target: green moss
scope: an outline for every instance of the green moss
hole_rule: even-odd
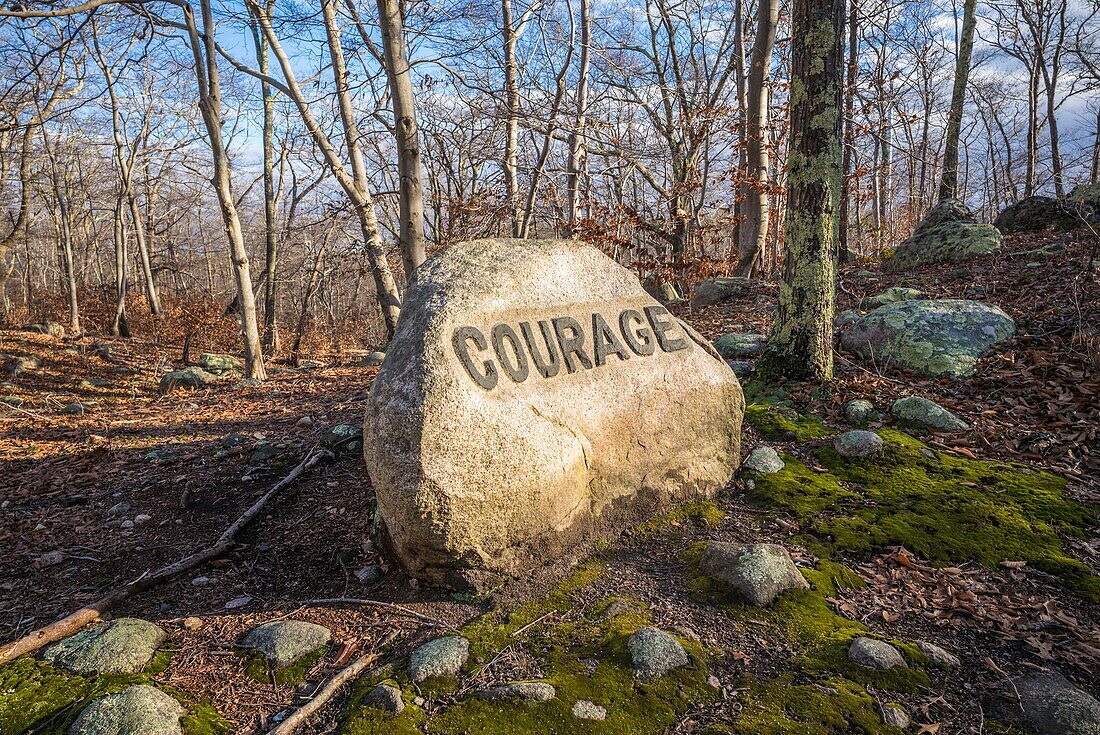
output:
[[[687,524],[697,525],[706,528],[717,527],[725,519],[725,513],[719,509],[716,503],[710,501],[685,503],[636,527],[635,534],[642,538],[650,538],[683,526]]]
[[[767,682],[747,677],[741,681],[741,708],[735,719],[728,726],[712,731],[741,735],[899,735],[904,731],[884,724],[873,699],[860,685],[841,679],[828,679],[820,683],[797,683],[791,674]]]
[[[745,410],[745,419],[764,439],[772,441],[791,441],[806,442],[833,434],[835,431],[824,425],[819,417],[807,415],[801,415],[792,409],[786,407],[766,404],[748,404]]]
[[[274,671],[263,656],[250,651],[244,653],[247,659],[245,667],[245,673],[256,681],[267,684],[273,680],[277,685],[286,686],[295,686],[303,682],[306,676],[315,663],[323,657],[328,650],[328,646],[322,646],[306,654],[288,666]]]
[[[1041,570],[1058,576],[1088,599],[1100,599],[1100,579],[1065,553],[1061,534],[1080,537],[1097,516],[1088,506],[1065,497],[1065,482],[1054,475],[1021,466],[961,458],[932,451],[918,441],[899,432],[884,430],[885,455],[873,461],[840,458],[831,445],[820,446],[814,454],[829,473],[817,473],[792,457],[784,456],[786,466],[782,472],[757,478],[753,493],[795,514],[807,529],[833,549],[863,556],[889,545],[901,545],[932,561],[943,563],[972,561],[991,567],[1003,560],[1024,560]]]

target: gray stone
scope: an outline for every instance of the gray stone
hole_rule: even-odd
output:
[[[486,589],[572,551],[580,541],[608,529],[641,521],[679,501],[709,499],[725,487],[738,464],[743,395],[735,375],[705,340],[646,294],[635,275],[592,247],[576,241],[484,240],[451,245],[422,264],[406,297],[400,324],[369,394],[364,435],[366,463],[382,519],[401,563],[412,577],[429,584]]]
[[[512,682],[504,685],[492,687],[480,692],[476,695],[478,699],[490,701],[504,699],[515,699],[539,702],[546,702],[552,700],[556,695],[556,690],[554,686],[541,682]]]
[[[408,666],[409,679],[415,684],[435,676],[457,676],[469,656],[469,640],[458,636],[449,636],[430,641],[420,646],[411,654]]]
[[[772,447],[762,446],[753,449],[753,450],[743,464],[744,469],[763,474],[772,474],[781,471],[785,465],[778,453]]]
[[[911,723],[911,719],[903,708],[899,705],[890,703],[880,707],[884,724],[902,729],[907,729]]]
[[[119,502],[112,506],[107,512],[107,518],[116,518],[121,517],[130,512],[131,508],[130,504],[126,502]]]
[[[90,408],[87,404],[78,402],[73,402],[66,405],[66,406],[59,410],[59,413],[65,415],[83,415],[90,412]]]
[[[278,457],[281,453],[280,448],[275,444],[266,440],[259,440],[250,455],[249,460],[250,464],[256,465],[268,462]]]
[[[738,360],[758,357],[763,351],[767,343],[767,337],[764,335],[748,333],[732,333],[723,335],[714,341],[714,348],[722,357],[728,360]]]
[[[757,544],[743,545],[712,541],[707,543],[699,564],[700,570],[707,575],[724,581],[743,595],[747,601],[756,606],[766,606],[787,590],[809,588],[809,584],[796,567],[788,551],[781,546],[769,544]]]
[[[922,292],[916,289],[904,287],[890,287],[881,292],[880,294],[862,299],[860,303],[860,309],[865,310],[872,310],[890,303],[894,303],[900,301],[918,299],[923,296]]]
[[[64,326],[57,322],[53,321],[47,321],[42,323],[33,323],[22,326],[24,331],[47,335],[58,338],[63,338],[66,333]]]
[[[938,665],[948,667],[957,667],[961,663],[959,658],[936,644],[926,641],[921,640],[916,642],[916,646],[929,660]]]
[[[1078,688],[1058,673],[1026,675],[1013,680],[1014,689],[1019,695],[1019,706],[1005,707],[1006,715],[1025,723],[1041,735],[1100,735],[1100,702],[1090,694]]]
[[[842,457],[854,459],[862,459],[880,456],[884,451],[885,445],[881,437],[874,432],[863,430],[851,430],[836,436],[833,441],[834,448]]]
[[[898,650],[893,646],[883,641],[866,637],[856,637],[849,647],[848,658],[859,665],[879,670],[885,670],[897,667],[908,668],[907,664]]]
[[[160,392],[164,393],[178,387],[194,389],[209,387],[217,382],[216,376],[198,367],[190,367],[183,369],[169,372],[162,377],[159,386]]]
[[[183,707],[171,696],[151,686],[145,685],[136,685],[112,694],[97,698],[82,711],[69,730],[70,735],[182,735],[181,719],[186,713]]]
[[[871,419],[875,412],[874,405],[871,401],[863,399],[855,399],[847,402],[844,406],[844,414],[847,421],[854,425],[864,425]]]
[[[107,673],[137,673],[145,668],[167,636],[165,630],[150,622],[135,618],[120,618],[112,621],[98,623],[47,648],[43,655],[44,660],[56,667],[80,674]]]
[[[578,700],[574,705],[572,709],[572,714],[579,719],[601,721],[605,719],[607,715],[607,709],[588,700]]]
[[[880,367],[894,366],[931,376],[965,377],[975,373],[978,358],[991,346],[1013,336],[1016,330],[1015,322],[997,307],[982,302],[956,299],[934,300],[917,299],[888,304],[861,316],[849,316],[840,327],[839,343],[841,347],[873,362]]]
[[[1080,225],[1070,208],[1058,200],[1050,197],[1037,195],[1025,198],[1008,206],[1000,212],[994,222],[994,226],[1004,234],[1024,232],[1037,232],[1052,227],[1056,230],[1072,229]]]
[[[199,356],[198,363],[199,367],[210,373],[219,374],[243,370],[243,361],[235,356],[224,354],[204,353]]]
[[[689,661],[687,654],[682,645],[671,635],[655,627],[644,627],[632,634],[628,641],[628,649],[630,654],[635,677],[642,680],[646,680],[659,677],[677,668],[687,665]]]
[[[337,449],[344,452],[358,452],[362,447],[363,427],[347,424],[338,424],[325,432],[321,437],[321,441],[324,446]]]
[[[261,624],[250,631],[240,642],[240,647],[256,651],[265,657],[272,668],[277,670],[285,668],[310,653],[327,644],[331,638],[331,633],[327,627],[308,622],[293,620],[278,620]]]
[[[916,227],[912,236],[898,245],[884,265],[888,271],[899,272],[918,266],[934,263],[963,260],[972,257],[993,252],[999,248],[1001,243],[1001,233],[992,225],[978,223],[969,209],[962,203],[956,200],[948,200],[935,206]]]
[[[751,375],[755,370],[755,362],[748,360],[726,360],[726,362],[730,367],[738,378],[745,378]]]
[[[372,366],[381,365],[385,358],[385,352],[380,351],[376,351],[368,354],[363,360],[363,364],[367,366]]]
[[[751,293],[753,285],[751,279],[740,277],[706,279],[699,283],[694,289],[691,301],[692,308],[698,308],[714,304],[719,302]]]
[[[376,707],[394,715],[400,714],[404,710],[405,706],[402,696],[401,690],[396,687],[385,684],[381,684],[374,687],[366,696],[362,702],[367,706]]]
[[[918,396],[911,396],[899,399],[892,404],[891,413],[897,422],[902,424],[923,429],[944,431],[949,432],[968,429],[969,425],[951,411],[928,399]]]

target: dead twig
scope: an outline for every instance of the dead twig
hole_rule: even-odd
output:
[[[397,604],[361,598],[327,598],[310,600],[301,604],[305,607],[312,606],[347,605],[358,605],[375,607],[395,611],[441,628],[452,631],[457,631],[454,627],[438,619],[422,614],[403,606]]]
[[[214,544],[152,572],[146,572],[132,582],[115,589],[99,600],[49,625],[38,629],[19,639],[0,647],[0,664],[6,663],[24,654],[32,652],[48,644],[66,637],[95,621],[108,609],[137,593],[147,590],[226,552],[240,531],[256,518],[272,498],[323,459],[331,458],[332,454],[325,450],[315,449],[285,477],[273,486],[224,531]]]

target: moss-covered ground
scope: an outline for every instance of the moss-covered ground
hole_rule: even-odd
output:
[[[92,677],[71,674],[30,656],[24,656],[0,667],[0,735],[21,735],[32,731],[37,735],[64,735],[82,710],[96,698],[138,684],[155,684],[154,677],[166,668],[171,656],[170,652],[160,651],[142,672],[134,674],[105,674]],[[234,731],[232,725],[218,714],[208,703],[189,700],[185,694],[169,687],[160,687],[176,698],[189,711],[182,722],[185,735],[228,735]]]
[[[246,660],[245,673],[255,680],[264,684],[272,682],[281,686],[294,686],[303,682],[313,665],[324,656],[328,649],[327,644],[307,654],[282,669],[273,669],[268,662],[262,655],[249,651],[242,651],[242,655]]]

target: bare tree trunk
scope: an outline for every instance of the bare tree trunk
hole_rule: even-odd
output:
[[[841,188],[842,43],[844,0],[793,0],[791,55],[792,101],[787,193],[788,197],[783,280],[780,287],[778,320],[757,369],[765,375],[780,375],[795,379],[830,380],[833,375],[833,321],[836,281],[834,249],[838,233],[838,213]]]
[[[849,214],[853,174],[852,163],[855,150],[855,123],[854,106],[858,76],[858,0],[848,0],[849,5],[848,22],[848,43],[846,80],[844,90],[844,103],[842,173],[842,187],[839,216],[838,262],[847,262],[851,256],[849,241]]]
[[[566,217],[573,232],[577,230],[576,224],[581,215],[581,180],[587,167],[585,132],[588,101],[591,41],[591,17],[590,0],[580,0],[580,55],[576,96],[576,108],[573,129],[569,137],[569,154],[567,162],[567,182],[568,196]]]
[[[958,162],[960,135],[974,41],[977,0],[965,0],[963,10],[963,20],[959,45],[956,60],[954,80],[945,141],[944,160],[938,195],[940,202],[956,197],[958,185]]]
[[[1023,194],[1025,198],[1034,195],[1038,158],[1038,77],[1037,62],[1033,61],[1029,71],[1028,90],[1028,120],[1025,181]]]
[[[779,0],[760,0],[757,35],[754,42],[747,91],[748,111],[746,131],[747,146],[748,182],[745,201],[745,218],[741,225],[740,232],[738,273],[743,276],[750,276],[760,268],[768,233],[769,215],[768,139],[769,95],[767,87],[778,20]]]
[[[502,30],[504,45],[505,147],[503,169],[506,192],[510,209],[511,237],[520,237],[522,224],[521,220],[518,177],[518,135],[520,99],[518,85],[518,64],[516,58],[516,48],[519,30],[513,26],[512,7],[511,0],[501,0],[502,14]]]
[[[162,311],[152,269],[150,252],[147,243],[145,225],[131,181],[127,197],[130,215],[140,260],[147,303],[153,316],[159,316]]]
[[[294,365],[298,364],[301,345],[308,322],[311,305],[320,284],[321,276],[321,266],[326,250],[326,243],[322,243],[315,255],[312,262],[306,289],[302,299],[295,335],[291,349],[291,360]]]
[[[264,327],[263,344],[270,354],[278,354],[280,347],[277,313],[278,307],[278,232],[276,226],[277,194],[275,190],[274,169],[274,117],[275,97],[273,88],[265,81],[261,80],[261,91],[263,106],[263,128],[262,132],[265,237],[265,258]],[[266,37],[257,29],[253,13],[252,32],[260,73],[266,76],[269,72],[269,51]],[[273,10],[274,0],[267,0],[267,13]]]
[[[405,42],[401,0],[377,0],[389,87],[394,119],[394,132],[398,149],[400,228],[401,249],[407,286],[416,282],[416,269],[425,259],[424,205],[416,106],[409,59]]]
[[[112,336],[129,338],[131,336],[126,311],[126,300],[128,292],[128,257],[126,245],[125,222],[123,216],[123,193],[119,191],[114,209],[113,232],[116,306],[110,329]]]
[[[1091,165],[1090,170],[1090,183],[1096,184],[1100,179],[1100,107],[1097,111],[1095,133]]]

